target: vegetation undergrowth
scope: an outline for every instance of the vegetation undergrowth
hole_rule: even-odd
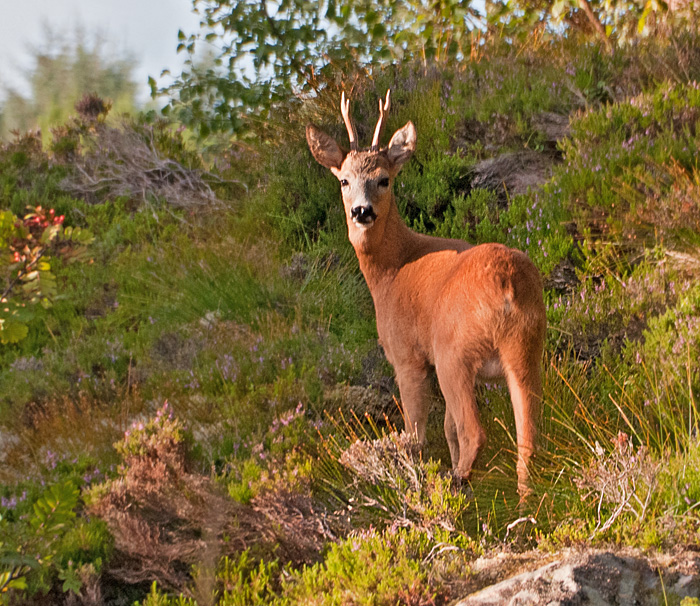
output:
[[[480,585],[472,562],[489,552],[615,544],[654,549],[698,542],[700,527],[700,444],[698,440],[700,377],[700,179],[697,166],[700,114],[697,66],[667,74],[677,50],[654,38],[609,56],[599,44],[576,45],[558,40],[519,48],[499,40],[460,64],[433,68],[408,62],[357,79],[353,100],[360,138],[368,138],[379,94],[392,87],[394,103],[387,130],[415,121],[419,151],[395,182],[398,205],[409,226],[429,234],[510,245],[527,252],[545,276],[548,323],[540,450],[533,471],[533,494],[522,504],[516,490],[514,417],[505,386],[484,384],[477,391],[488,442],[469,486],[454,485],[442,428],[442,401],[436,389],[426,448],[422,450],[404,433],[391,369],[377,344],[373,306],[345,232],[345,221],[336,181],[313,162],[303,137],[303,121],[314,120],[341,138],[335,86],[275,116],[285,140],[266,141],[215,160],[195,147],[183,129],[148,115],[111,122],[108,105],[88,96],[46,148],[31,134],[0,146],[0,217],[26,217],[36,206],[64,216],[63,228],[86,233],[80,263],[55,262],[52,303],[22,320],[26,329],[0,344],[0,597],[7,604],[73,603],[206,604],[445,604]],[[124,161],[132,152],[147,163],[148,171]],[[171,184],[187,185],[186,195],[175,195]],[[681,50],[700,48],[694,37]]]

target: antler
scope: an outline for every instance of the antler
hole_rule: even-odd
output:
[[[379,142],[381,135],[386,123],[386,119],[390,106],[390,89],[388,89],[386,95],[385,101],[379,100],[379,109],[380,115],[375,130],[371,146],[371,151],[379,151]]]
[[[346,97],[343,90],[341,97],[341,113],[347,129],[349,137],[351,151],[356,151],[358,146],[356,130],[349,112],[350,101]]]

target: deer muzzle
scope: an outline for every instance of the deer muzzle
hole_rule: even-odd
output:
[[[371,205],[358,205],[351,208],[351,218],[354,223],[358,225],[369,226],[375,221],[377,217]]]

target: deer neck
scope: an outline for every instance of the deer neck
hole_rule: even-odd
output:
[[[376,224],[368,230],[361,230],[349,221],[349,236],[359,261],[360,268],[372,293],[391,282],[400,269],[412,258],[415,247],[416,234],[409,229],[401,218],[393,198],[389,210],[385,216],[378,218]]]

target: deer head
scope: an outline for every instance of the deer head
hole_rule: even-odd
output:
[[[354,244],[370,234],[363,233],[371,231],[380,236],[384,231],[387,219],[395,207],[392,190],[393,181],[403,165],[412,155],[416,147],[416,129],[410,121],[393,135],[387,147],[381,149],[379,143],[390,106],[390,91],[387,91],[385,102],[379,101],[380,116],[375,129],[372,144],[368,150],[358,150],[356,130],[349,112],[349,102],[343,93],[341,99],[341,111],[348,133],[351,151],[346,151],[331,137],[313,125],[308,125],[306,129],[307,142],[314,157],[321,165],[329,169],[340,181],[350,238]]]

